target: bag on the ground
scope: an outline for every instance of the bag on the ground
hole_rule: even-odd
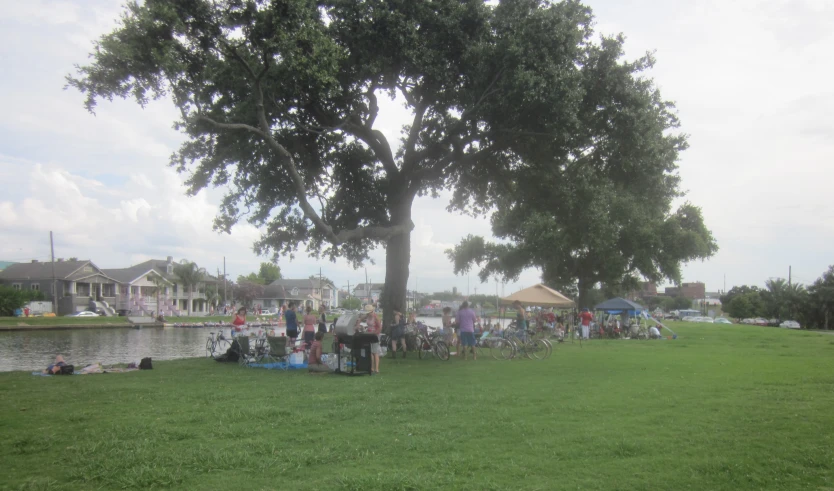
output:
[[[60,366],[60,370],[54,374],[58,375],[72,375],[74,372],[74,365],[62,365],[64,366]]]
[[[140,360],[139,369],[144,370],[148,369],[152,369],[152,359],[149,357],[147,357]]]
[[[238,362],[239,360],[240,345],[238,341],[234,340],[231,345],[229,349],[223,354],[215,358],[216,361],[221,362]]]

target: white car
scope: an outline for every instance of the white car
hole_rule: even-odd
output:
[[[714,323],[719,324],[727,324],[732,325],[733,323],[729,320],[725,318],[719,317],[714,320]]]
[[[698,320],[698,322],[705,323],[714,323],[714,321],[712,318],[708,317],[699,317]]]
[[[686,322],[696,322],[698,318],[690,316],[686,316],[681,319],[681,321]]]
[[[96,317],[100,316],[97,313],[89,311],[83,311],[75,314],[68,315],[68,317]]]
[[[791,320],[788,320],[781,323],[780,327],[784,328],[795,329],[800,329],[801,327],[799,323],[795,321]]]

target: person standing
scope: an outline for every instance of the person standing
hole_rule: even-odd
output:
[[[589,339],[590,328],[593,318],[593,314],[590,313],[588,308],[583,308],[579,316],[581,324],[581,334],[584,339]]]
[[[317,321],[317,317],[312,313],[312,307],[308,306],[306,308],[306,314],[303,319],[304,324],[303,333],[303,340],[307,349],[309,349],[314,339]]]
[[[372,373],[379,374],[379,366],[381,350],[379,339],[379,335],[381,334],[382,324],[379,318],[373,310],[370,310],[367,315],[366,320],[366,327],[365,332],[368,334],[372,334],[377,336],[377,341],[371,343],[371,369]]]
[[[247,313],[245,308],[241,308],[237,313],[232,323],[235,327],[235,331],[241,332],[246,323],[246,313]]]
[[[289,339],[290,344],[294,346],[297,336],[298,338],[298,324],[297,315],[295,311],[295,306],[294,302],[290,302],[287,309],[285,313],[286,327],[286,334]]]
[[[454,346],[454,334],[453,323],[451,313],[451,308],[447,306],[443,308],[442,324],[444,340],[448,347]]]
[[[471,352],[474,360],[476,360],[475,345],[475,338],[474,331],[477,314],[469,306],[468,302],[464,301],[457,313],[456,318],[459,332],[462,355],[465,361],[467,358],[467,347]]]
[[[318,332],[321,333],[326,333],[327,331],[327,322],[324,307],[320,307],[320,314],[318,328]]]
[[[405,338],[406,334],[406,325],[405,318],[402,313],[395,311],[394,314],[394,324],[391,331],[392,358],[396,358],[396,355],[398,344],[402,346],[403,352],[403,358],[405,358],[407,354],[407,347]]]
[[[523,307],[520,301],[516,300],[513,304],[513,306],[516,311],[516,329],[522,334],[526,331],[527,327],[527,321],[526,312]]]

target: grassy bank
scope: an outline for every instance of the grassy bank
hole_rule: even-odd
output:
[[[542,361],[383,360],[381,376],[356,378],[240,368],[203,359],[155,363],[154,370],[134,373],[42,378],[22,373],[0,373],[1,487],[12,489],[133,489],[160,488],[213,489],[243,487],[247,489],[713,489],[827,489],[834,486],[834,443],[831,428],[834,399],[834,340],[830,335],[760,327],[676,324],[679,339],[671,341],[596,341],[558,346],[550,360]]]
[[[0,317],[0,327],[17,326],[59,326],[111,324],[128,324],[127,317],[68,317],[64,316],[62,317]]]

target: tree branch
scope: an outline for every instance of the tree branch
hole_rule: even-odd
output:
[[[410,232],[414,226],[413,222],[391,226],[367,226],[349,230],[344,230],[337,233],[321,217],[310,204],[307,198],[307,191],[302,177],[290,152],[273,137],[270,125],[267,119],[264,104],[264,96],[261,84],[261,78],[266,71],[267,67],[257,76],[251,66],[231,47],[231,52],[246,68],[253,80],[256,100],[256,109],[258,121],[258,127],[240,123],[222,123],[202,114],[198,114],[199,118],[221,129],[234,130],[246,130],[261,136],[273,151],[275,151],[284,163],[295,189],[295,193],[298,204],[306,218],[310,220],[317,229],[324,234],[328,241],[337,246],[349,241],[366,239],[385,240],[393,236]],[[351,129],[358,127],[375,151],[382,151],[386,158],[381,158],[386,169],[393,166],[393,173],[397,172],[389,145],[382,134],[378,131],[368,129],[361,125],[350,124]]]
[[[422,129],[424,116],[427,109],[427,105],[422,100],[415,105],[415,114],[410,128],[409,135],[405,143],[405,149],[403,159],[403,172],[408,174],[413,167],[417,164],[415,153],[415,147]]]

